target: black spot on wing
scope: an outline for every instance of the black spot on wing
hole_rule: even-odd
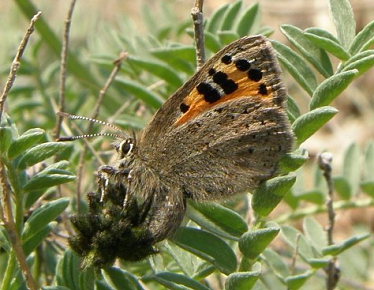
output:
[[[225,64],[230,64],[232,61],[232,56],[227,54],[225,55],[221,58],[221,61]]]
[[[238,70],[242,71],[246,71],[250,69],[251,65],[251,64],[248,60],[244,59],[239,59],[235,61],[235,64]]]
[[[262,78],[262,74],[261,70],[257,69],[251,69],[248,71],[248,75],[249,79],[250,79],[257,82],[261,80]]]
[[[189,109],[189,106],[183,103],[180,105],[180,109],[182,113],[186,113]]]
[[[228,77],[226,73],[220,71],[216,73],[213,76],[213,81],[218,84],[220,85],[224,83],[224,82],[228,80],[227,79]]]
[[[204,100],[210,103],[212,103],[218,101],[221,97],[221,96],[218,90],[214,88],[213,87],[211,84],[205,82],[201,82],[196,88],[198,92],[204,96]]]
[[[216,72],[217,71],[213,68],[211,68],[210,70],[209,68],[208,74],[211,76],[215,74]]]
[[[259,94],[263,95],[267,95],[268,93],[267,89],[265,84],[260,84],[258,92],[259,92]]]
[[[213,81],[221,87],[225,94],[229,94],[232,93],[237,90],[238,86],[233,80],[229,79],[227,74],[219,71],[213,75]]]
[[[228,94],[232,93],[238,89],[238,85],[233,80],[229,79],[228,80],[224,82],[221,86],[223,90],[226,93],[224,94]]]

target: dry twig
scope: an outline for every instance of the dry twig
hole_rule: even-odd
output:
[[[34,30],[34,27],[36,22],[39,18],[41,15],[41,11],[40,11],[31,19],[30,24],[22,40],[21,41],[19,46],[15,57],[12,63],[11,67],[6,84],[5,85],[2,93],[0,97],[0,122],[2,117],[2,116],[4,109],[5,102],[7,98],[9,92],[15,80],[17,72],[20,66],[21,60],[22,57],[29,39]]]
[[[194,27],[194,33],[196,48],[197,65],[197,69],[199,69],[205,62],[205,57],[204,36],[204,31],[203,12],[202,12],[204,0],[195,0],[195,2],[194,6],[191,11]]]
[[[1,216],[3,222],[6,229],[7,229],[8,235],[12,244],[13,251],[14,251],[27,284],[28,288],[34,290],[38,289],[37,285],[32,275],[29,267],[26,261],[26,256],[23,249],[21,239],[16,227],[12,210],[11,193],[11,187],[8,181],[5,164],[0,160],[0,183],[3,190],[2,191],[3,195],[2,200],[4,207],[0,206]]]
[[[335,213],[333,203],[333,192],[332,169],[331,165],[332,161],[332,154],[327,152],[323,152],[318,156],[318,160],[319,166],[323,172],[328,188],[328,198],[326,203],[328,215],[328,220],[327,235],[328,245],[334,245],[333,235],[335,222]],[[340,276],[340,271],[337,265],[337,261],[335,256],[330,261],[328,265],[325,270],[327,274],[326,289],[331,290],[335,288],[339,280]]]
[[[63,112],[65,111],[65,92],[66,84],[67,62],[69,43],[70,30],[73,11],[75,6],[76,0],[72,0],[69,8],[67,16],[65,20],[64,32],[64,36],[62,46],[61,54],[60,75],[60,79],[59,102],[59,106],[58,111]],[[63,118],[62,116],[58,116],[58,118],[55,130],[55,139],[58,139],[60,137],[61,129]]]

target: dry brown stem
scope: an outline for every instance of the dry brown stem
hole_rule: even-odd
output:
[[[205,63],[205,59],[204,34],[204,29],[203,12],[202,13],[203,6],[203,0],[195,0],[195,2],[194,6],[191,11],[191,15],[193,20],[194,28],[194,35],[196,48],[197,68],[198,69]]]
[[[12,87],[16,77],[16,75],[20,66],[22,57],[30,37],[34,30],[34,27],[36,22],[39,18],[41,16],[41,12],[40,11],[31,19],[30,24],[24,36],[21,41],[14,59],[11,66],[7,81],[0,97],[0,122],[1,120],[4,109],[5,102],[7,98],[9,92]]]

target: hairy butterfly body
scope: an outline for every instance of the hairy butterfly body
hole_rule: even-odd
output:
[[[117,257],[127,260],[136,261],[156,252],[154,244],[172,235],[181,223],[186,209],[186,200],[190,198],[198,201],[227,199],[235,194],[253,190],[262,182],[274,176],[280,159],[283,155],[291,150],[293,138],[286,112],[286,91],[280,79],[280,70],[273,50],[269,41],[264,36],[253,36],[240,39],[230,44],[215,55],[159,109],[149,124],[137,137],[124,140],[116,146],[119,155],[116,164],[100,168],[98,174],[99,192],[89,194],[90,214],[74,217],[73,222],[78,232],[70,241],[73,248],[85,258],[85,265],[103,266],[113,262]]]

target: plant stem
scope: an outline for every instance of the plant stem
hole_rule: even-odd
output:
[[[15,268],[16,263],[15,265],[16,260],[15,258],[14,251],[10,251],[9,256],[8,262],[7,264],[6,271],[5,271],[0,290],[7,290],[10,288],[10,284],[13,277],[13,275]]]
[[[328,189],[328,197],[326,203],[328,218],[327,237],[328,245],[334,245],[333,232],[334,234],[335,216],[336,216],[333,204],[333,192],[332,169],[331,165],[332,161],[332,156],[329,152],[325,152],[318,155],[318,160],[319,166],[322,171],[327,183]],[[325,270],[327,274],[326,289],[333,290],[336,286],[339,280],[340,276],[340,269],[336,266],[337,258],[333,256]]]
[[[202,68],[201,67],[205,62],[205,57],[204,36],[204,29],[203,12],[202,12],[204,0],[195,0],[195,2],[194,6],[191,11],[191,15],[193,20],[194,28],[194,35],[196,46],[197,70],[198,69]]]
[[[35,23],[39,18],[41,14],[40,10],[31,20],[30,24],[23,38],[20,43],[19,47],[18,47],[16,55],[12,63],[6,84],[5,85],[2,93],[0,97],[0,122],[1,120],[4,109],[5,102],[7,98],[9,92],[12,87],[16,77],[16,75],[20,66],[22,57],[26,47],[29,39],[34,30],[34,27]]]
[[[3,191],[3,201],[2,205],[0,209],[1,213],[1,218],[7,231],[9,237],[12,244],[13,251],[14,251],[27,284],[28,288],[32,290],[37,289],[37,286],[26,261],[26,256],[23,250],[22,242],[15,223],[13,214],[12,210],[11,191],[11,187],[8,181],[5,164],[0,160],[0,181]]]
[[[327,210],[326,206],[320,205],[322,206],[312,206],[297,210],[291,213],[282,215],[275,219],[274,218],[274,222],[282,224],[291,220],[296,220],[304,218],[304,217],[321,213],[325,213]],[[335,202],[333,205],[334,210],[350,209],[357,208],[365,208],[374,206],[374,199],[365,199],[363,200],[354,200],[356,201],[348,200],[343,200]]]
[[[59,111],[64,112],[65,110],[65,92],[66,84],[67,60],[69,44],[69,39],[71,23],[72,16],[75,6],[76,0],[72,0],[70,4],[67,16],[65,20],[64,35],[62,45],[61,55],[60,72],[60,78],[59,101]],[[56,124],[55,133],[55,139],[59,139],[61,130],[61,125],[63,120],[63,116],[59,116]]]

